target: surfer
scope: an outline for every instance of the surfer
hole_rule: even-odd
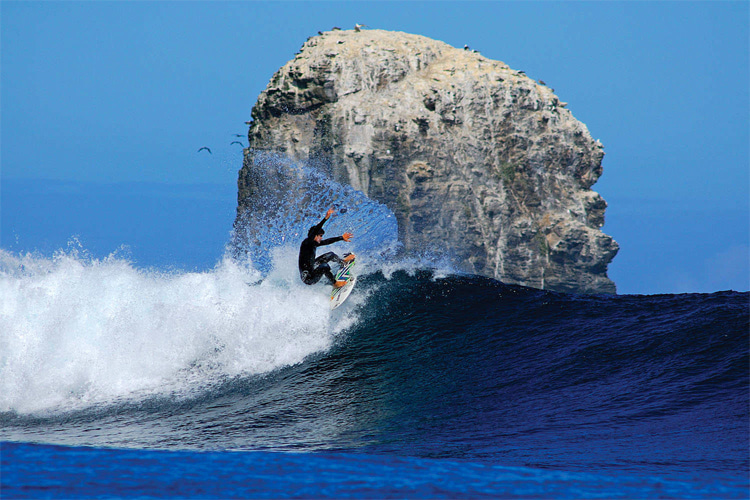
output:
[[[342,266],[355,258],[354,254],[347,254],[343,260],[333,252],[328,252],[316,258],[316,251],[317,247],[331,244],[340,241],[344,241],[349,242],[353,234],[346,231],[343,235],[323,240],[322,237],[325,232],[323,228],[324,223],[334,214],[334,209],[330,208],[327,212],[322,221],[309,229],[307,238],[303,240],[301,244],[298,262],[300,275],[301,280],[306,284],[311,285],[317,283],[324,274],[335,288],[339,288],[346,284],[345,280],[336,281],[332,273],[328,262],[333,261]]]

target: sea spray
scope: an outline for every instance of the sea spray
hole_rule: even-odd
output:
[[[327,309],[326,297],[319,288],[302,286],[287,270],[295,257],[277,255],[283,268],[268,282],[259,281],[259,271],[226,258],[208,273],[166,273],[136,269],[129,262],[113,257],[100,260],[60,253],[51,259],[29,255],[18,257],[0,250],[0,391],[0,411],[31,412],[57,412],[156,395],[187,396],[230,377],[262,373],[302,361],[306,356],[330,347],[336,328]]]
[[[248,257],[262,273],[267,273],[270,267],[270,253],[272,248],[288,246],[298,249],[301,241],[306,237],[308,229],[319,222],[329,208],[334,208],[337,212],[325,225],[326,237],[339,235],[347,231],[354,233],[353,241],[345,247],[331,249],[340,254],[347,250],[369,257],[361,260],[363,265],[396,253],[400,246],[398,242],[398,225],[394,214],[384,205],[369,198],[363,193],[349,186],[336,183],[324,174],[323,169],[294,162],[282,155],[270,153],[257,153],[251,170],[252,174],[251,205],[241,216],[235,226],[232,239],[233,253],[240,260]],[[360,272],[368,267],[360,267]]]

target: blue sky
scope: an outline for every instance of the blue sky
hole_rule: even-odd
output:
[[[0,122],[1,168],[0,247],[16,251],[55,251],[77,235],[84,247],[99,257],[127,244],[135,261],[145,265],[210,266],[219,258],[230,229],[236,205],[236,177],[242,154],[233,134],[246,135],[251,108],[275,71],[292,58],[308,37],[333,26],[349,28],[358,22],[376,28],[421,34],[461,48],[465,44],[547,83],[605,147],[604,174],[594,188],[609,202],[604,230],[618,241],[622,249],[608,269],[620,293],[672,293],[749,289],[750,192],[749,2],[635,2],[21,2],[0,2],[1,39]],[[210,146],[214,155],[196,153],[201,146]]]

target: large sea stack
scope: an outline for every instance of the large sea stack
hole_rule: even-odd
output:
[[[238,225],[253,205],[256,158],[269,152],[281,153],[294,161],[315,165],[340,183],[345,183],[388,206],[397,216],[400,240],[407,249],[440,250],[451,255],[462,270],[536,288],[579,293],[615,293],[615,285],[607,276],[607,267],[618,251],[618,243],[601,231],[607,202],[591,188],[602,173],[603,148],[548,87],[501,62],[421,36],[381,30],[334,30],[308,39],[297,56],[276,72],[252,110],[249,144],[238,180]]]

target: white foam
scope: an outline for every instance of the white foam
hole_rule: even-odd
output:
[[[70,253],[60,253],[52,259],[29,255],[18,257],[0,249],[0,410],[27,413],[66,411],[155,395],[187,395],[230,377],[257,374],[301,362],[306,356],[330,348],[337,332],[354,320],[342,322],[329,312],[325,286],[305,286],[297,278],[296,249],[286,247],[273,250],[274,267],[261,283],[258,271],[226,259],[210,271],[169,273],[139,269],[114,255],[100,261]]]

